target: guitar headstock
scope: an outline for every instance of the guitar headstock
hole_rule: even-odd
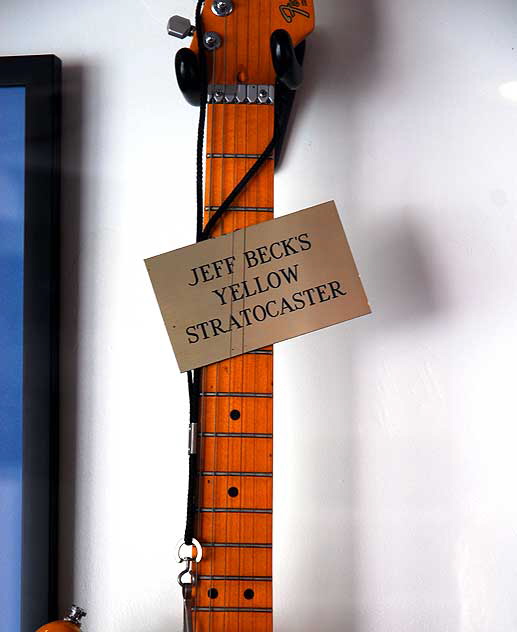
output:
[[[208,78],[210,83],[222,85],[249,84],[274,84],[277,77],[271,54],[271,37],[277,31],[285,31],[289,35],[293,48],[298,45],[314,30],[314,0],[205,0],[201,15],[204,33],[203,37],[206,54]],[[199,34],[192,31],[193,37],[191,48],[196,53],[199,47]]]

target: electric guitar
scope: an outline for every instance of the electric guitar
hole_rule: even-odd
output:
[[[271,632],[273,628],[272,601],[273,351],[271,346],[200,369],[191,383],[191,403],[196,410],[191,419],[191,479],[186,544],[192,546],[190,554],[182,544],[179,558],[187,564],[180,578],[185,600],[185,630],[200,632]],[[196,24],[175,15],[169,22],[169,34],[182,38],[193,36],[191,47],[177,51],[176,72],[179,85],[188,102],[197,106],[206,104],[205,185],[202,216],[198,213],[198,238],[219,236],[274,217],[274,169],[280,158],[286,127],[296,90],[301,83],[305,38],[314,28],[313,0],[209,0],[197,3]]]

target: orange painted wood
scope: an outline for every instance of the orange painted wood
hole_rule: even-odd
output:
[[[223,361],[208,367],[203,371],[202,392],[223,392],[232,393],[236,392],[249,393],[272,394],[273,368],[271,355],[262,355],[246,354],[232,359]]]
[[[204,30],[217,32],[223,37],[223,45],[214,52],[208,54],[208,65],[210,82],[220,84],[235,84],[239,81],[254,84],[274,84],[275,74],[272,65],[269,45],[271,34],[278,29],[284,29],[288,31],[295,46],[307,37],[314,28],[314,0],[233,0],[234,8],[233,13],[225,18],[217,17],[211,10],[211,2],[206,2],[202,15]],[[196,51],[198,46],[197,37],[193,38],[192,48]]]
[[[204,398],[202,402],[203,428],[204,432],[215,432],[216,428],[219,432],[268,433],[273,433],[273,400],[264,398],[247,398],[235,396],[236,397],[224,397]],[[234,420],[230,417],[230,413],[237,409],[240,413],[239,420]]]
[[[212,601],[208,596],[209,589],[214,588],[218,593],[217,604],[222,607],[231,607],[236,605],[242,608],[247,608],[251,604],[258,608],[270,608],[272,601],[272,583],[267,581],[237,580],[222,581],[217,579],[210,581],[202,579],[198,581],[198,587],[200,595],[197,604],[198,606],[205,607],[213,605]],[[246,590],[252,590],[254,594],[253,600],[249,600],[245,598],[244,594]]]
[[[227,507],[231,508],[248,507],[255,506],[257,497],[264,499],[264,507],[272,507],[272,478],[263,477],[241,476],[203,476],[200,482],[200,493],[199,502],[200,506]],[[231,498],[227,493],[229,489],[239,489],[239,495]]]
[[[194,612],[193,623],[195,632],[272,632],[273,628],[273,623],[271,614],[257,613],[244,613]]]
[[[217,542],[220,540],[224,542],[237,543],[251,543],[265,544],[271,542],[272,526],[272,516],[267,514],[249,514],[211,513],[209,514],[202,514],[202,519],[198,522],[200,523],[196,530],[199,536],[200,542]],[[227,568],[224,575],[232,575],[232,569]],[[264,504],[257,499],[257,503]],[[250,550],[248,554],[253,554]]]
[[[206,151],[208,155],[218,154],[259,155],[271,140],[274,130],[274,110],[273,106],[253,105],[235,105],[227,104],[208,107]],[[269,161],[235,201],[233,206],[251,210],[228,211],[213,231],[214,236],[226,233],[273,218],[274,201],[273,196],[274,160]],[[205,208],[218,207],[230,193],[255,162],[256,158],[208,158],[205,179]],[[209,211],[206,215],[206,220],[214,213]],[[272,209],[268,211],[254,210],[258,209]]]
[[[217,438],[205,437],[202,441],[198,450],[202,458],[201,466],[204,471],[220,471],[225,472],[229,471],[240,472],[272,472],[273,454],[273,441],[266,439],[238,438]],[[238,521],[238,517],[233,517],[233,521]],[[198,520],[201,524],[204,519]]]
[[[257,548],[253,550],[253,555],[250,555],[250,550],[242,548],[232,547],[219,548],[219,547],[204,548],[205,555],[201,561],[196,567],[197,576],[218,576],[227,575],[230,569],[234,571],[234,575],[247,577],[251,576],[272,577],[272,562],[271,549],[261,548]]]

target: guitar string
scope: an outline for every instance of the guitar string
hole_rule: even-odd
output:
[[[264,110],[257,108],[257,116],[258,122],[263,115],[267,124],[264,126],[260,124],[262,121],[257,125],[257,147],[263,142],[268,143],[262,140],[269,135],[270,108],[275,106],[267,105]],[[262,373],[259,370],[259,366],[262,362],[269,363],[269,356],[262,356],[258,355],[254,357],[254,379],[257,384]],[[274,206],[268,195],[268,187],[272,185],[272,178],[270,177],[265,179],[265,191],[266,195],[263,199],[257,200],[256,207],[270,206]],[[262,38],[259,32],[259,59],[268,58],[269,47],[266,43],[266,38]],[[261,407],[257,398],[254,403],[254,433],[268,431],[268,429],[257,428],[258,418],[257,408]],[[263,444],[259,441],[260,461],[264,460],[264,455],[267,454],[269,443],[266,439]],[[263,484],[258,478],[252,479],[255,507],[257,502],[257,487]],[[252,576],[254,577],[258,575],[256,555],[252,558]],[[263,468],[257,466],[256,462],[258,451],[254,450],[254,470]],[[260,615],[254,614],[254,624],[258,619],[261,623],[263,620]],[[271,25],[269,21],[266,27],[266,35],[271,32]],[[263,14],[267,14],[267,6],[262,5]],[[267,523],[267,514],[260,519]],[[258,540],[258,535],[255,531],[255,524],[254,526],[254,537]],[[260,56],[260,50],[263,45],[265,49]],[[257,185],[257,195],[261,188]],[[264,128],[264,133],[258,133]],[[269,83],[265,78],[264,83]],[[268,3],[271,11],[271,3]],[[259,391],[257,385],[255,391]],[[266,389],[268,384],[266,380]],[[269,17],[272,15],[270,11]],[[265,406],[269,406],[268,402]]]
[[[268,180],[268,198],[264,200],[264,206],[274,208],[273,185],[274,187],[274,173],[272,173]],[[271,132],[270,128],[271,114],[272,111],[274,117],[274,105],[267,106],[265,131],[266,132],[263,138],[263,142],[267,145],[267,138],[270,137]],[[268,38],[265,42],[265,50],[264,55],[269,59],[271,65],[271,56],[269,42],[271,31],[271,25],[268,20],[267,32]],[[264,442],[264,446],[262,450],[262,458],[268,463],[267,455],[269,452],[269,440]],[[257,356],[258,360],[265,363],[267,368],[272,359],[267,355],[263,356]],[[268,400],[262,404],[265,408],[263,420],[266,421],[270,404],[270,400]],[[256,486],[264,485],[266,490],[267,488],[269,479],[262,479],[256,482]],[[272,431],[265,425],[264,429],[259,431],[268,433]],[[268,508],[267,497],[267,493],[265,496],[265,501],[263,506]],[[269,390],[269,377],[266,380],[266,390]],[[254,576],[261,574],[255,568],[254,567]],[[268,620],[273,615],[265,614],[266,620]],[[267,535],[268,530],[267,525],[264,531]],[[267,537],[267,541],[272,542],[271,537]],[[266,555],[271,556],[272,552],[268,551]],[[266,83],[274,84],[274,82],[269,80]],[[267,599],[264,604],[264,606],[268,606]],[[266,370],[265,375],[269,376],[268,370]],[[264,584],[260,583],[261,589],[263,589]],[[268,3],[271,10],[272,3]],[[269,165],[269,170],[273,169],[273,167]],[[274,161],[269,164],[274,166]],[[267,517],[266,515],[266,525],[268,524]],[[268,16],[271,17],[271,11]],[[270,73],[268,71],[268,79]],[[257,407],[261,404],[257,403]]]
[[[223,85],[228,85],[227,66],[228,34],[228,18],[223,19],[224,26],[223,47]],[[221,104],[220,108],[222,117],[222,147],[221,154],[226,155],[225,147],[228,143],[226,137],[226,108],[225,104]],[[227,581],[226,583],[228,547],[224,547],[224,569],[222,586],[223,608],[227,598]],[[226,159],[220,158],[221,170],[221,204],[225,196],[225,181]],[[229,471],[230,450],[231,438],[221,439],[227,443],[226,456],[226,471]],[[225,527],[224,532],[225,534],[224,541],[229,542],[228,531],[229,512],[227,511],[223,514]],[[228,392],[231,392],[231,377],[232,359],[230,358],[224,362],[228,362]],[[223,629],[226,630],[226,609],[223,612]],[[226,234],[224,218],[221,224],[221,234]],[[226,497],[224,503],[228,510],[228,497]],[[213,522],[215,523],[217,517],[214,513]],[[216,438],[214,440],[218,443],[220,439]],[[231,220],[233,225],[233,218],[226,218]],[[219,370],[219,362],[217,366]],[[228,225],[228,220],[225,224]],[[216,391],[219,392],[219,387]]]
[[[258,139],[259,131],[258,106],[252,106],[254,109],[254,115],[252,120],[255,124],[255,129],[250,132],[249,138],[253,133],[257,153],[259,148]],[[255,41],[257,42],[257,66],[254,72],[258,73],[260,61],[260,19],[257,22],[257,37]],[[252,541],[256,542],[255,527],[255,515],[252,513],[252,526],[251,530],[252,536]],[[253,441],[254,446],[253,455],[253,462],[250,469],[257,471],[255,460],[256,450],[256,440]],[[258,196],[259,184],[257,180],[256,185],[256,191],[253,197],[255,199],[254,206],[256,209],[258,206]],[[256,361],[253,371],[253,381],[254,383],[253,392],[257,393],[256,376]],[[255,432],[256,406],[256,399],[255,397],[253,408],[253,432]],[[255,483],[252,483],[252,488],[253,506],[256,507],[255,488]],[[254,568],[255,552],[251,557],[251,576],[254,576]],[[251,614],[251,629],[255,631],[255,614]],[[259,11],[261,11],[260,1],[259,1]],[[259,356],[254,356],[255,360]],[[258,74],[254,76],[258,78]]]
[[[224,111],[217,104],[213,104],[212,109],[214,117],[215,138],[214,151],[217,154],[225,155],[225,126]],[[221,365],[224,361],[214,363],[212,367],[215,372],[214,396],[215,404],[214,424],[213,431],[216,435],[219,429],[220,409],[220,399],[217,393],[225,391],[220,382],[222,370]],[[216,192],[214,201],[218,200],[215,205],[220,203],[219,198],[224,198],[224,170],[223,159],[211,159],[214,168]],[[214,470],[216,471],[224,469],[225,452],[221,440],[215,435],[213,438],[215,452],[218,458],[214,460]],[[222,529],[218,528],[218,515],[213,511],[211,515],[213,537],[212,541],[226,541],[226,537],[222,537]],[[218,60],[218,68],[212,79],[213,84],[224,83],[221,74],[224,70],[224,64],[221,64],[221,50],[217,49],[213,54]],[[218,606],[218,600],[222,595],[222,591],[218,591],[210,602],[213,609],[210,614],[211,624],[217,632],[218,627],[216,611],[214,611]],[[216,230],[212,231],[212,237],[216,238],[225,234],[225,216],[219,224]],[[214,477],[212,509],[218,506],[217,479]],[[211,586],[217,591],[216,580],[212,579]],[[223,557],[223,571],[225,566],[225,561]],[[225,40],[222,45],[225,46]],[[225,555],[227,551],[223,550]],[[220,564],[221,560],[216,563]]]
[[[260,121],[262,112],[258,106],[255,106],[254,119],[256,121],[254,133],[257,151],[261,145]],[[262,41],[260,29],[261,20],[258,25],[257,41],[258,51],[257,77],[259,76],[261,53],[261,47]],[[254,392],[258,392],[257,375],[257,368],[260,356],[253,356],[253,372]],[[253,452],[253,471],[261,470],[263,469],[258,467],[256,462],[258,449],[257,444],[262,448],[259,441],[254,440],[255,448]],[[257,398],[253,403],[253,433],[257,433]],[[255,208],[263,206],[259,196],[261,189],[258,179],[255,196]],[[257,496],[256,491],[257,479],[254,478],[251,485],[253,490],[252,494],[254,507],[257,507]],[[253,555],[251,561],[251,576],[255,577],[256,571],[256,555]],[[253,515],[252,526],[252,530],[254,541],[257,541],[256,526],[256,522],[255,515]],[[257,614],[252,614],[252,630],[256,629]],[[263,3],[261,0],[261,14],[263,14]],[[258,222],[258,214],[256,214],[256,219]]]
[[[269,538],[272,545],[270,557],[270,567],[266,573],[272,580],[268,583],[269,589],[269,605],[271,608],[271,617],[272,625],[274,618],[273,583],[274,573],[273,569],[274,555],[275,550],[273,532],[274,534],[274,456],[275,452],[274,433],[274,366],[275,362],[274,349],[274,344],[271,348],[272,353],[269,359],[271,366],[272,399],[268,407],[269,430],[273,437],[271,444],[271,475],[268,498],[272,511],[271,525]],[[270,117],[270,133],[271,137],[275,137],[275,106],[273,106],[273,116]],[[273,6],[272,2],[270,6],[269,25],[269,32],[272,33],[274,29],[273,20]],[[272,207],[275,208],[275,181],[273,175],[272,182]],[[276,79],[275,73],[270,70],[272,77],[272,83],[274,86]],[[273,157],[276,159],[276,150]]]
[[[213,156],[217,149],[215,136],[216,132],[216,119],[217,111],[214,105],[209,105],[211,129],[209,155]],[[211,550],[210,569],[209,593],[207,593],[209,600],[209,632],[211,632],[212,626],[212,616],[213,600],[210,595],[212,595],[214,570],[213,569],[216,549]],[[210,177],[209,194],[207,197],[208,209],[214,204],[215,171],[216,161],[211,157],[207,160],[210,167]],[[209,514],[199,520],[212,520],[211,529],[211,542],[215,542],[215,513]],[[212,449],[213,459],[213,470],[217,472],[217,441],[214,436]],[[213,426],[215,434],[217,427],[218,403],[218,398],[214,396]],[[212,80],[215,81],[217,70],[217,64],[218,56],[215,52],[212,56]],[[214,477],[211,494],[211,506],[214,507],[216,502],[216,477]],[[216,363],[215,372],[215,392],[218,393],[218,373],[219,367]],[[205,376],[209,375],[210,367],[204,368]],[[207,393],[209,384],[206,383],[203,391]],[[209,217],[210,213],[206,215]]]
[[[248,9],[247,20],[246,45],[246,74],[250,76],[250,52],[251,30],[251,11]],[[246,105],[244,116],[244,135],[245,153],[248,153],[249,130],[248,121],[248,105]],[[242,411],[240,428],[243,433],[244,422],[248,415],[249,403],[246,403],[246,412]],[[245,574],[242,568],[241,550],[239,548],[239,577]],[[250,194],[248,187],[245,191],[245,207],[248,207]],[[244,242],[244,250],[247,250],[247,233],[245,229],[243,236]],[[246,327],[244,327],[242,333],[242,350],[244,350],[245,337]],[[242,592],[242,583],[239,578],[238,587],[238,594],[240,599]],[[247,226],[249,221],[248,213],[246,210],[245,215],[245,226]],[[244,280],[246,277],[246,268],[243,263],[243,270]],[[242,458],[241,454],[241,459],[240,472],[243,473]],[[241,477],[240,482],[242,488],[243,480]],[[247,307],[244,301],[243,308]],[[255,552],[251,552],[252,557]],[[244,357],[243,359],[243,368],[244,366]],[[244,405],[241,402],[241,407]]]
[[[239,480],[239,505],[242,509],[243,475],[243,447],[244,439],[240,439],[239,469],[240,475]],[[249,150],[248,145],[248,105],[245,105],[243,111],[244,143],[244,154],[247,155]],[[246,48],[245,73],[249,76],[249,43],[250,39],[249,27],[250,11],[248,5],[246,41]],[[241,550],[239,547],[238,554],[238,570],[237,574],[239,578],[237,582],[237,605],[239,605],[242,586],[240,578],[243,573],[241,566],[242,561],[241,556]],[[244,420],[247,414],[243,409],[244,403],[244,398],[241,398],[239,406],[240,413],[239,426],[241,435],[243,434],[244,426]],[[246,229],[249,221],[248,212],[244,211],[244,229],[243,233],[244,247],[246,250]],[[241,355],[240,361],[241,365],[241,385],[244,392],[244,356]],[[244,191],[244,208],[248,208],[249,190],[248,186]],[[237,616],[237,629],[240,631],[241,617],[240,612]],[[239,534],[242,534],[242,514],[238,514],[240,523]],[[236,52],[236,69],[238,68],[237,63],[237,49]],[[243,274],[245,279],[245,267],[243,267]],[[242,307],[245,308],[245,302]],[[243,351],[243,345],[240,350]],[[244,161],[245,166],[247,161]]]
[[[239,130],[240,124],[237,106],[228,105],[231,110],[234,123],[234,153],[239,154]],[[237,24],[234,30],[235,43],[234,48],[235,53],[234,66],[235,77],[231,77],[232,84],[238,82],[238,60],[239,38],[239,30]],[[238,171],[237,159],[233,159],[233,186],[237,183]],[[227,605],[231,605],[229,597],[233,597],[233,592],[231,588],[227,594]],[[237,479],[238,491],[238,498],[242,493],[240,479]],[[240,361],[234,358],[231,353],[231,365],[233,366]],[[239,523],[239,537],[241,532],[240,526],[241,514],[235,514]],[[232,256],[235,256],[235,242],[233,239],[232,244]],[[231,351],[233,351],[233,331],[230,335],[231,345]],[[240,420],[242,418],[242,397],[238,408],[241,412]],[[243,438],[239,440],[239,447],[242,452]],[[232,294],[231,312],[233,316],[233,296]],[[241,379],[241,389],[244,390],[244,384]],[[246,216],[244,213],[244,225],[246,225]],[[232,387],[231,392],[236,392],[237,389]],[[234,221],[238,213],[234,211]],[[235,220],[232,228],[235,232]],[[238,621],[238,629],[240,614],[237,615]],[[238,560],[240,557],[240,547],[239,551]],[[241,572],[238,568],[237,575]],[[232,284],[234,279],[232,274]],[[228,502],[229,495],[226,496]],[[236,573],[232,571],[232,576]],[[238,471],[242,471],[240,467]],[[240,537],[236,539],[240,541]]]
[[[259,144],[258,140],[259,136],[259,105],[253,106],[253,116],[252,121],[254,124],[254,129],[250,130],[250,134],[249,139],[253,134],[253,142],[258,153]],[[257,25],[257,67],[255,72],[258,72],[260,61],[260,19]],[[252,462],[250,469],[257,472],[256,461],[257,440],[253,440],[254,448],[252,455],[253,464]],[[252,203],[256,209],[259,205],[258,192],[261,189],[257,180],[255,190],[253,193],[254,203]],[[254,356],[253,377],[253,392],[257,393],[256,374],[256,361],[259,356]],[[256,397],[253,402],[253,433],[256,433]],[[256,542],[255,525],[255,515],[252,513],[252,526],[251,530],[252,536],[252,541]],[[253,506],[256,507],[256,498],[255,481],[251,485],[252,490],[251,495],[253,499]],[[255,564],[255,553],[251,557],[251,576],[254,576]],[[256,614],[251,614],[251,631],[255,630],[255,624]],[[259,11],[263,8],[259,5]],[[255,213],[255,221],[257,217]]]
[[[272,492],[274,477],[273,466],[274,444],[274,438],[271,441],[271,462],[270,460],[271,476],[270,483],[264,482],[267,491],[269,484],[271,487],[271,495],[266,494],[267,502],[267,506],[271,508],[271,523],[268,534],[268,541],[272,543],[272,548],[269,554],[270,558],[271,570],[266,575],[273,577],[273,554],[274,550],[273,535],[273,501]],[[273,417],[274,395],[274,355],[269,356],[262,356],[270,366],[272,400],[266,404],[271,426],[266,428],[266,432],[270,432],[273,438],[274,436]],[[272,580],[271,583],[266,585],[266,595],[270,595],[265,604],[271,607],[271,614],[265,615],[273,621]],[[275,204],[274,175],[274,165],[273,168],[273,174],[270,179],[271,187],[270,193],[271,197],[271,206],[274,210]],[[268,116],[269,132],[268,136],[274,137],[274,110],[275,106],[273,105],[273,116]],[[268,33],[272,34],[272,15],[273,3],[269,3],[269,14]],[[268,51],[270,54],[270,47],[268,41]],[[273,77],[271,83],[274,84]],[[267,586],[269,586],[269,591],[267,591]],[[273,128],[271,130],[271,121]]]
[[[242,474],[245,470],[243,463],[243,456],[244,440],[241,440],[239,459],[239,471],[241,475],[239,479],[239,484],[241,491],[239,505],[242,509],[242,496],[244,481]],[[244,153],[248,154],[249,150],[248,139],[248,109],[252,105],[245,105],[243,125],[245,130],[243,142],[244,146]],[[247,407],[244,411],[244,399],[242,398],[240,404],[241,415],[239,421],[240,434],[244,433],[244,422],[247,417]],[[241,382],[243,390],[247,390],[245,387],[245,369],[244,371],[245,356],[241,355],[240,359],[241,375]],[[249,217],[248,212],[244,212],[244,224],[243,239],[244,249],[246,249],[247,228],[249,221]],[[248,187],[244,194],[244,206],[246,209],[249,205],[250,192]],[[239,577],[244,574],[241,568],[243,554],[239,551],[238,561],[239,565]],[[242,584],[240,578],[237,584],[238,604],[241,597]],[[240,613],[238,616],[238,629],[240,629],[241,619]],[[249,69],[249,58],[246,64],[247,71]],[[245,277],[245,267],[243,267],[243,281]],[[241,519],[240,531],[242,534],[242,516]],[[242,307],[245,308],[245,302]],[[243,346],[240,350],[243,351]],[[246,161],[244,163],[246,167]],[[244,336],[242,341],[244,342]]]

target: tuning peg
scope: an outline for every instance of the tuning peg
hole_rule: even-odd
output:
[[[56,621],[43,626],[36,631],[38,632],[80,632],[81,626],[81,619],[86,616],[87,613],[81,608],[75,605],[73,605],[70,610],[69,614],[61,621]]]
[[[180,39],[184,39],[189,36],[193,36],[195,31],[195,27],[191,24],[190,20],[181,16],[175,15],[170,18],[168,22],[167,29],[169,35],[176,37]]]
[[[291,90],[295,90],[301,85],[303,78],[303,72],[302,68],[303,56],[298,52],[298,48],[294,48],[290,34],[285,29],[278,29],[271,34],[270,45],[273,64],[278,80]]]

